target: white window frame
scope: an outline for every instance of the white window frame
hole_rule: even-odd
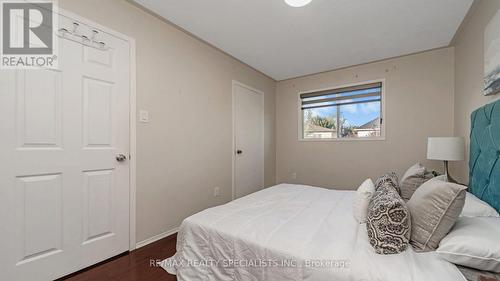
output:
[[[385,93],[386,83],[385,79],[379,79],[377,80],[372,80],[340,85],[336,85],[329,87],[318,89],[302,91],[298,92],[297,97],[298,119],[297,117],[298,129],[298,141],[309,142],[332,142],[367,141],[386,141],[386,126],[387,122],[386,115],[386,97]],[[303,134],[303,120],[302,103],[301,94],[303,94],[315,92],[332,90],[341,88],[357,86],[374,83],[378,83],[382,83],[381,96],[381,116],[382,120],[381,125],[381,132],[379,137],[348,138],[304,138]]]

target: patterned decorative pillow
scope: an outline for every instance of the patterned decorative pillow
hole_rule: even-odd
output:
[[[366,225],[370,243],[378,254],[396,254],[405,251],[408,247],[411,234],[411,220],[410,213],[404,201],[399,195],[394,188],[389,185],[381,185],[375,192],[370,201]]]
[[[433,174],[429,172],[425,172],[421,174],[419,174],[409,175],[401,181],[400,189],[401,191],[401,197],[406,201],[410,200],[411,197],[414,193],[422,184],[431,179],[435,177],[434,176]]]
[[[375,188],[377,191],[380,187],[387,186],[394,188],[399,195],[400,191],[400,190],[398,178],[397,174],[393,172],[389,173],[388,173],[378,178],[375,184]]]

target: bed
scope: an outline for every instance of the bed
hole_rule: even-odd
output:
[[[421,280],[466,280],[455,266],[439,258],[434,252],[426,253],[417,253],[410,249],[399,255],[377,255],[369,244],[365,225],[356,222],[352,214],[352,205],[353,191],[339,191],[301,185],[282,184],[258,192],[223,205],[209,209],[188,218],[183,222],[178,235],[177,254],[161,264],[169,273],[177,275],[178,280],[312,280],[316,281],[347,280],[382,280],[386,281]]]
[[[386,281],[424,280],[457,281],[466,281],[465,273],[471,281],[477,278],[477,273],[461,268],[464,274],[453,264],[439,257],[435,252],[417,253],[410,246],[405,252],[394,255],[377,255],[369,243],[365,225],[357,223],[352,214],[352,202],[355,192],[334,190],[302,185],[279,184],[223,205],[205,210],[184,220],[178,233],[177,254],[162,262],[161,266],[170,273],[177,275],[178,281],[191,280],[260,280],[361,281],[377,280]],[[500,155],[500,147],[496,143],[500,138],[500,101],[477,109],[472,115],[470,171],[470,191],[499,210],[500,199],[500,164],[496,162]]]

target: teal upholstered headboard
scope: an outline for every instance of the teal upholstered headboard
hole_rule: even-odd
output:
[[[470,152],[469,169],[469,175],[470,179],[469,186],[470,191],[479,198],[488,203],[500,212],[500,118],[500,99],[498,101],[488,104],[478,109],[472,113],[471,118]]]

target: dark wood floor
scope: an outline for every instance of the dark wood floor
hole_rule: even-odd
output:
[[[154,281],[158,280],[165,281],[177,281],[176,277],[169,274],[160,267],[150,266],[157,260],[162,260],[171,256],[175,253],[176,235],[172,235],[126,254],[124,254],[66,277],[58,280],[79,281]]]
[[[139,281],[177,281],[175,276],[169,274],[160,267],[152,266],[156,261],[160,261],[171,256],[175,253],[176,239],[176,234],[170,236],[131,252],[119,256],[68,276],[57,280],[58,281]],[[478,281],[499,281],[496,279],[492,279],[482,276]]]

